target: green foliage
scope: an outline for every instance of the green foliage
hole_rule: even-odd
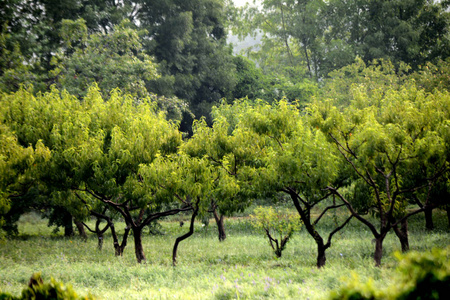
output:
[[[396,256],[399,262],[399,266],[397,270],[397,277],[394,283],[381,289],[377,289],[373,284],[373,279],[363,284],[355,274],[351,281],[344,287],[337,291],[332,293],[330,299],[442,299],[446,297],[450,283],[450,266],[448,258],[450,249],[446,249],[435,249],[425,253],[413,252],[403,255],[397,253]]]
[[[224,104],[213,110],[214,120],[212,127],[208,127],[204,119],[193,124],[194,135],[181,148],[190,156],[196,158],[203,158],[208,160],[217,177],[212,195],[213,206],[218,206],[218,210],[222,213],[227,214],[237,211],[243,211],[252,201],[259,191],[253,185],[253,174],[258,167],[258,153],[261,149],[256,136],[250,132],[237,127],[242,109],[247,104],[237,105],[228,105]]]
[[[21,296],[15,297],[5,293],[0,293],[0,299],[5,300],[13,300],[28,299],[32,300],[37,299],[71,300],[82,299],[96,299],[91,295],[79,297],[70,285],[66,285],[62,282],[58,282],[52,278],[49,283],[44,283],[40,273],[35,273],[30,277],[29,287],[23,290]]]
[[[0,227],[11,233],[17,233],[17,229],[12,224],[21,215],[9,210],[14,204],[26,202],[33,193],[33,185],[42,175],[42,164],[44,164],[50,159],[51,155],[50,151],[40,140],[34,146],[23,146],[19,144],[17,138],[6,124],[0,121]]]
[[[250,216],[253,226],[257,229],[263,230],[268,238],[269,242],[277,257],[281,257],[282,252],[285,248],[287,243],[295,231],[298,231],[301,227],[301,222],[299,217],[292,213],[277,211],[272,207],[264,207],[260,206],[254,209],[254,214]]]
[[[450,80],[449,76],[450,68],[450,58],[445,60],[441,60],[435,63],[427,62],[425,66],[420,66],[419,70],[411,76],[416,80],[416,81],[419,86],[424,89],[428,92],[431,92],[436,89],[441,90],[449,90],[450,86]]]
[[[304,77],[326,78],[330,72],[346,66],[359,57],[366,63],[379,59],[391,60],[397,68],[404,61],[414,69],[430,61],[436,63],[438,59],[446,59],[448,55],[448,32],[449,20],[446,2],[422,1],[388,1],[378,0],[369,2],[360,0],[344,1],[327,1],[317,0],[295,1],[264,0],[257,6],[246,6],[235,13],[234,31],[242,37],[249,35],[262,35],[262,44],[256,50],[248,49],[250,57],[256,60],[262,68],[280,68],[272,62],[278,61],[278,65],[291,67]]]
[[[360,178],[352,186],[355,195],[348,198],[355,209],[362,213],[371,211],[380,217],[381,225],[379,233],[389,231],[391,225],[405,216],[408,200],[419,202],[421,207],[434,205],[430,193],[433,187],[448,170],[448,138],[447,121],[449,97],[448,92],[435,91],[431,93],[418,89],[413,80],[402,72],[396,73],[390,63],[383,62],[379,65],[367,67],[361,62],[342,70],[335,82],[337,87],[333,89],[338,93],[330,100],[316,103],[311,106],[311,123],[321,129],[331,143],[335,145],[353,174],[351,178]],[[344,81],[346,71],[355,79],[355,84],[349,85]],[[336,101],[340,108],[331,105],[332,101]],[[346,98],[351,100],[347,105],[342,100]],[[376,232],[375,227],[368,224],[372,231]],[[367,188],[362,188],[360,184],[366,184]]]
[[[22,54],[19,43],[13,39],[11,35],[7,30],[7,23],[2,24],[0,35],[0,92],[12,92],[18,90],[21,84],[29,84],[37,79],[36,77],[32,72],[30,65],[24,63],[25,58]]]
[[[356,58],[354,63],[348,65],[342,68],[329,73],[329,78],[325,79],[323,88],[321,90],[320,98],[327,98],[332,99],[334,105],[341,107],[347,107],[358,95],[358,91],[362,90],[371,97],[379,97],[384,94],[386,90],[398,90],[409,85],[414,85],[414,83],[407,75],[411,68],[405,64],[400,64],[400,66],[395,66],[391,61],[382,59],[376,60],[366,63],[360,58]]]
[[[190,1],[176,0],[168,1],[143,1],[139,10],[140,20],[143,28],[148,30],[147,41],[144,48],[153,55],[160,66],[161,79],[154,81],[151,85],[150,90],[160,95],[175,96],[188,101],[193,112],[197,118],[204,116],[211,122],[209,114],[212,106],[225,96],[231,93],[236,83],[235,74],[235,67],[232,61],[231,49],[226,46],[225,13],[223,1],[219,0],[196,0]],[[191,130],[192,118],[186,114],[185,119],[181,126],[183,131]]]
[[[76,21],[64,20],[62,24],[61,35],[65,42],[68,53],[60,58],[60,63],[56,58],[53,62],[55,68],[51,73],[56,79],[57,84],[60,89],[65,89],[71,94],[79,98],[85,96],[92,83],[96,82],[101,90],[107,95],[115,88],[119,88],[125,92],[139,99],[149,95],[146,88],[146,83],[158,77],[155,65],[149,56],[144,53],[141,41],[143,33],[131,28],[129,21],[124,20],[107,34],[96,33],[87,38],[87,29],[84,20],[80,19]],[[78,42],[79,46],[75,48],[73,44]]]
[[[116,90],[111,93],[109,100],[105,103],[97,86],[92,86],[82,102],[65,92],[60,92],[56,89],[34,97],[30,91],[20,90],[16,93],[2,96],[2,117],[10,129],[14,131],[18,142],[24,147],[30,145],[40,151],[47,148],[53,152],[49,160],[37,164],[36,171],[39,175],[40,182],[44,183],[50,191],[46,203],[51,206],[62,206],[73,216],[82,219],[89,214],[88,207],[96,207],[96,201],[86,191],[94,191],[106,197],[121,197],[125,195],[135,200],[139,206],[146,207],[150,197],[143,197],[137,192],[139,184],[135,178],[141,164],[150,163],[158,153],[165,154],[175,152],[181,141],[181,136],[174,125],[165,120],[165,114],[155,112],[156,104],[149,98],[142,99],[137,104],[130,95],[124,95]],[[85,204],[77,198],[83,196]],[[17,204],[25,203],[17,200]]]

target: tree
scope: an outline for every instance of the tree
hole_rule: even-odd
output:
[[[9,109],[5,114],[5,122],[17,133],[19,143],[35,145],[40,139],[52,152],[52,158],[45,166],[46,173],[41,179],[51,190],[53,196],[65,194],[72,197],[59,197],[63,205],[73,213],[80,211],[90,212],[86,209],[89,199],[102,202],[124,218],[129,232],[133,232],[137,262],[145,261],[141,240],[142,229],[153,220],[185,210],[184,208],[164,209],[168,199],[154,199],[148,191],[140,187],[139,168],[141,164],[151,163],[158,153],[164,155],[176,151],[181,142],[181,136],[175,125],[165,120],[164,114],[155,112],[155,103],[149,98],[142,99],[137,104],[130,95],[123,95],[117,90],[112,92],[108,101],[104,101],[97,87],[93,86],[81,102],[66,92],[61,92],[56,89],[36,97],[24,90],[3,97],[2,101]]]
[[[348,65],[342,68],[329,73],[329,78],[324,79],[324,84],[318,97],[323,100],[331,100],[333,105],[342,108],[349,106],[359,95],[356,91],[358,86],[363,86],[369,97],[377,97],[387,89],[394,90],[400,90],[406,85],[415,84],[407,77],[411,70],[410,66],[403,63],[396,67],[391,61],[382,59],[378,60],[374,60],[367,64],[360,58],[356,58],[354,63]]]
[[[129,22],[123,20],[120,25],[114,26],[108,34],[98,33],[91,35],[88,40],[87,29],[83,18],[75,21],[63,20],[61,32],[65,42],[67,54],[61,58],[61,63],[57,64],[52,73],[56,78],[58,87],[66,89],[70,93],[80,98],[85,96],[89,87],[96,82],[101,90],[107,95],[115,88],[119,88],[125,92],[133,95],[137,98],[146,97],[148,93],[144,83],[157,77],[156,67],[149,56],[143,53],[143,49],[140,40],[140,33],[129,26]]]
[[[333,2],[317,0],[295,1],[266,0],[261,2],[260,8],[254,7],[244,7],[238,16],[236,30],[241,36],[261,31],[264,37],[261,49],[257,54],[276,57],[281,55],[286,63],[280,65],[288,66],[296,70],[297,74],[316,79],[325,77],[330,71],[343,67],[354,59],[350,46],[345,44],[340,34],[331,34],[330,31],[334,29],[331,22],[336,16],[331,8]],[[271,68],[270,64],[265,63],[261,66]]]
[[[238,127],[242,130],[250,131],[257,135],[261,150],[258,158],[264,163],[264,168],[258,169],[257,184],[254,183],[268,195],[273,195],[280,192],[289,196],[306,230],[315,241],[317,245],[317,268],[324,267],[326,260],[325,252],[331,245],[332,237],[348,223],[352,217],[348,217],[339,225],[330,232],[326,241],[320,232],[316,229],[316,225],[329,210],[342,208],[345,203],[336,203],[331,200],[331,193],[325,190],[327,186],[334,183],[338,178],[338,160],[334,151],[326,141],[322,133],[316,129],[312,129],[302,116],[295,104],[291,104],[284,100],[270,104],[263,103],[250,107],[239,116],[240,123]],[[321,203],[325,207],[319,214],[315,219],[312,211]],[[323,156],[324,151],[328,156]]]
[[[17,90],[21,84],[26,84],[37,79],[35,77],[32,73],[29,65],[24,64],[25,59],[21,51],[19,43],[14,40],[11,34],[7,33],[7,24],[3,24],[0,36],[0,91],[5,92],[12,92]]]
[[[295,231],[300,230],[301,224],[298,219],[294,214],[290,214],[286,212],[276,212],[273,207],[263,207],[259,206],[254,211],[254,215],[251,215],[252,223],[253,226],[258,229],[262,229],[265,233],[269,240],[270,245],[278,258],[282,256],[282,252],[285,248],[287,243]]]
[[[22,49],[26,62],[33,65],[33,73],[38,74],[44,74],[52,69],[51,62],[54,53],[58,51],[63,40],[59,33],[63,20],[75,20],[82,18],[85,20],[89,33],[100,32],[108,33],[114,26],[119,24],[124,19],[135,20],[137,9],[137,3],[128,0],[119,2],[113,1],[79,1],[29,0],[7,0],[3,3],[3,8],[0,14],[0,23],[2,26],[6,23],[8,26],[8,33],[12,35],[14,41],[19,43],[20,50]]]
[[[321,129],[351,168],[356,180],[354,184],[355,193],[351,200],[333,187],[328,188],[346,204],[353,216],[369,228],[376,240],[374,258],[377,267],[381,264],[383,240],[392,228],[399,237],[403,251],[409,248],[406,224],[407,218],[435,205],[430,197],[430,192],[435,184],[448,170],[448,164],[446,160],[448,132],[445,117],[447,104],[450,99],[448,93],[427,94],[414,86],[405,84],[401,90],[371,91],[369,96],[368,87],[362,85],[353,89],[354,99],[350,106],[340,111],[328,102],[312,105],[313,123]],[[417,194],[423,190],[422,208],[406,211],[408,195]],[[374,212],[379,222],[379,226],[362,215],[368,212]],[[418,168],[422,179],[412,181],[407,178]],[[366,190],[365,194],[357,191]]]
[[[262,34],[264,38],[261,46],[254,57],[264,69],[265,65],[260,60],[262,53],[266,58],[276,54],[285,61],[279,65],[297,68],[301,66],[309,77],[326,78],[330,72],[346,66],[359,57],[367,64],[376,59],[390,60],[397,68],[403,61],[415,70],[429,61],[436,63],[439,59],[444,60],[448,57],[448,30],[449,26],[448,3],[425,0],[394,1],[376,0],[369,1],[355,0],[348,1],[336,0],[331,1],[313,0],[292,1],[264,0],[259,7],[244,7],[234,22],[235,31],[242,36],[250,34]],[[272,53],[268,52],[267,48],[271,49]]]
[[[207,159],[191,157],[180,151],[176,155],[166,158],[159,156],[151,165],[143,166],[140,171],[144,188],[152,191],[155,198],[170,199],[181,204],[186,209],[192,210],[191,219],[189,225],[189,231],[176,239],[173,247],[172,260],[174,267],[177,262],[177,252],[179,243],[191,236],[194,232],[194,223],[197,216],[205,213],[209,204],[209,199],[214,192],[217,182],[221,181],[221,175],[214,170]]]
[[[255,170],[261,166],[257,153],[261,150],[255,135],[236,126],[246,103],[230,105],[224,103],[213,110],[213,123],[210,128],[204,119],[194,123],[193,128],[193,136],[181,147],[190,157],[207,159],[213,169],[218,175],[209,199],[209,211],[213,213],[219,232],[219,241],[225,240],[226,236],[224,221],[224,217],[234,212],[244,210],[258,194],[258,189],[253,187],[253,178]]]
[[[354,64],[345,67],[330,73],[330,78],[325,80],[325,84],[319,97],[324,101],[329,98],[340,110],[348,106],[360,96],[359,92],[359,88],[363,88],[368,97],[382,97],[386,90],[394,90],[399,91],[416,85],[418,89],[423,89],[427,92],[433,92],[435,88],[442,91],[446,90],[446,84],[447,78],[445,71],[447,67],[447,63],[442,61],[436,65],[429,63],[418,71],[411,73],[411,68],[405,64],[401,64],[397,67],[389,61],[381,60],[375,60],[370,64],[366,65],[361,59],[357,59]],[[445,206],[439,199],[445,199],[445,179],[443,180],[438,180],[430,191],[430,196],[436,204],[440,203]],[[423,184],[422,180],[425,176],[421,170],[426,170],[426,166],[422,166],[413,168],[408,177],[412,181],[410,185],[419,184]],[[432,221],[431,214],[434,206],[430,206],[425,210],[426,218],[426,228],[432,228]],[[417,195],[412,195],[408,197],[412,203],[415,203],[422,207],[422,203],[418,200]],[[442,110],[437,106],[436,112]]]
[[[232,61],[231,49],[226,46],[225,15],[225,10],[222,0],[197,0],[191,1],[171,0],[169,1],[142,1],[139,15],[142,27],[148,30],[147,41],[145,47],[150,54],[154,56],[160,66],[161,78],[153,83],[149,89],[157,94],[169,96],[174,95],[189,102],[190,107],[197,118],[204,116],[211,120],[209,114],[212,106],[234,89],[235,84],[234,71],[235,67]],[[191,116],[185,115],[185,120],[181,125],[183,132],[190,128],[192,121]]]
[[[65,89],[70,93],[80,98],[84,97],[93,83],[97,83],[106,98],[113,89],[118,88],[124,92],[133,95],[136,101],[141,98],[151,97],[157,102],[160,109],[166,111],[169,119],[181,120],[183,112],[188,112],[186,103],[175,97],[165,97],[150,93],[147,89],[149,82],[159,77],[157,66],[149,55],[145,54],[142,44],[142,40],[145,32],[136,30],[128,20],[124,20],[118,25],[113,26],[107,33],[95,33],[88,36],[88,30],[85,20],[79,19],[75,21],[67,20],[62,21],[60,33],[64,41],[64,45],[58,57],[53,59],[54,68],[50,73],[59,89]]]
[[[450,79],[448,75],[450,66],[450,58],[445,60],[441,60],[435,63],[428,62],[424,65],[419,67],[419,68],[412,76],[416,81],[417,85],[421,88],[426,90],[427,92],[431,92],[436,89],[443,91],[444,90],[449,90],[450,86]]]
[[[17,227],[15,223],[20,215],[10,211],[12,205],[14,209],[15,203],[23,201],[33,194],[33,189],[43,170],[40,164],[50,159],[51,153],[40,141],[34,146],[30,145],[26,147],[19,144],[17,138],[4,122],[3,117],[0,117],[0,228],[10,234],[17,233]]]
[[[447,45],[449,41],[447,36],[449,19],[446,10],[448,4],[425,0],[391,1],[378,0],[369,2],[361,1],[355,1],[356,9],[347,10],[348,14],[343,14],[351,33],[351,44],[354,45],[355,54],[361,56],[366,63],[379,58],[389,59],[395,63],[404,62],[411,65],[414,69],[428,61],[436,61],[436,59],[445,59],[448,55]],[[357,26],[352,26],[352,22],[356,22]]]

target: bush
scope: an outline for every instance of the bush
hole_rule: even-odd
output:
[[[356,276],[353,277],[354,280],[346,286],[332,293],[330,299],[336,300],[353,299],[351,300],[364,299],[392,299],[401,300],[424,299],[445,299],[448,295],[450,288],[450,265],[449,260],[450,252],[450,248],[445,249],[435,249],[430,252],[423,253],[411,252],[405,255],[398,253],[395,254],[399,262],[399,266],[397,270],[398,278],[394,284],[383,289],[376,289],[373,284],[372,280],[366,283],[360,283]]]
[[[285,248],[287,243],[295,231],[300,229],[301,223],[298,215],[293,214],[286,212],[275,211],[274,207],[264,207],[260,206],[254,209],[254,215],[251,215],[252,224],[255,228],[263,230],[268,238],[269,242],[277,257],[281,257],[282,252]]]
[[[70,285],[66,285],[51,278],[50,283],[44,283],[41,277],[41,273],[36,273],[31,276],[30,281],[27,288],[22,291],[22,295],[19,297],[15,297],[9,294],[5,293],[0,293],[0,300],[33,300],[37,299],[42,300],[48,299],[57,300],[62,299],[66,300],[91,299],[96,299],[90,295],[82,297],[78,296]]]

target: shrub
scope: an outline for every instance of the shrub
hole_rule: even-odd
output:
[[[67,285],[61,282],[58,282],[51,277],[50,283],[44,283],[41,277],[41,273],[36,273],[31,276],[30,281],[27,288],[24,289],[20,297],[15,297],[9,294],[5,293],[0,293],[0,300],[38,300],[36,299],[43,300],[48,299],[57,300],[62,299],[67,300],[96,299],[90,295],[82,297],[78,296],[70,285]]]
[[[355,300],[360,299],[392,299],[401,300],[424,299],[445,299],[450,289],[450,265],[449,260],[450,252],[450,248],[445,249],[435,249],[430,252],[423,253],[415,252],[411,252],[405,255],[398,253],[395,254],[399,262],[399,266],[397,270],[398,278],[395,283],[383,289],[376,289],[373,284],[372,280],[366,283],[360,283],[357,277],[353,277],[354,280],[346,286],[332,293],[330,299],[336,300],[338,299],[342,300],[349,299]]]
[[[252,224],[255,228],[263,230],[268,238],[269,242],[277,257],[281,257],[282,252],[285,248],[287,243],[295,231],[300,229],[301,225],[301,221],[297,215],[289,213],[285,211],[276,212],[273,207],[264,207],[260,206],[254,209],[254,215],[251,215]]]

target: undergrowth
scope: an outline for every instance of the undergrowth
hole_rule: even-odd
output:
[[[327,265],[320,270],[315,267],[316,253],[315,243],[304,230],[294,234],[282,257],[276,258],[263,235],[254,231],[248,219],[244,216],[226,219],[227,240],[218,242],[216,225],[212,219],[207,227],[200,222],[196,223],[195,235],[179,244],[178,266],[174,268],[171,264],[172,247],[176,237],[188,230],[185,226],[180,228],[179,221],[182,217],[167,219],[161,222],[163,235],[143,234],[143,244],[148,263],[137,264],[134,255],[133,242],[131,236],[123,257],[115,257],[111,236],[106,234],[102,253],[98,251],[96,237],[91,234],[86,242],[77,237],[66,238],[58,234],[52,234],[52,228],[46,227],[46,221],[28,214],[22,218],[19,224],[20,235],[0,242],[0,291],[18,295],[33,273],[40,272],[46,281],[51,277],[58,281],[70,283],[79,294],[91,294],[102,299],[326,299],[331,291],[337,289],[355,273],[362,282],[372,277],[375,286],[383,287],[388,284],[397,265],[392,253],[400,250],[400,245],[394,234],[389,234],[384,243],[384,255],[381,268],[375,267],[372,258],[374,247],[371,234],[359,223],[352,221],[348,227],[334,237],[332,246],[327,252]],[[418,216],[410,220],[410,249],[421,251],[448,246],[450,241],[444,213],[435,212],[436,230],[432,232],[425,231],[422,218]],[[331,224],[324,224],[318,229],[325,231],[331,228]],[[118,231],[123,233],[123,224],[117,224]]]

